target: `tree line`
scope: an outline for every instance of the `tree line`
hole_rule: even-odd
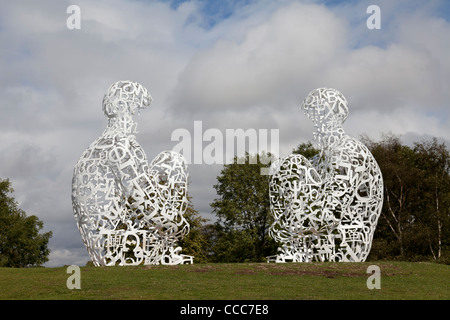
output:
[[[379,141],[374,141],[367,137],[361,138],[374,156],[382,171],[384,182],[384,201],[382,210],[374,236],[372,247],[368,260],[393,260],[450,262],[450,154],[445,144],[440,142],[435,138],[409,146],[402,144],[398,136],[386,135]],[[244,159],[235,158],[233,163],[224,165],[215,185],[217,196],[210,206],[217,219],[214,223],[202,217],[194,208],[190,198],[185,216],[191,227],[191,231],[179,244],[183,249],[183,253],[193,255],[196,263],[233,262],[265,262],[265,257],[276,253],[278,245],[268,234],[269,228],[273,221],[270,209],[269,196],[269,176],[260,174],[262,168],[267,168],[269,154],[262,153],[253,155],[246,154]],[[27,216],[12,196],[13,191],[10,181],[0,179],[0,267],[21,267],[38,266],[48,261],[49,250],[48,244],[53,232],[40,233],[44,224],[35,216]],[[296,147],[293,152],[310,158],[320,152],[308,141]]]
[[[366,138],[365,141],[381,168],[384,180],[384,202],[381,216],[375,234],[370,258],[375,259],[397,259],[414,261],[421,260],[450,261],[449,241],[450,237],[449,227],[450,217],[450,154],[444,143],[439,144],[436,138],[423,142],[416,142],[413,147],[402,145],[397,137],[391,135],[378,142],[374,142]]]

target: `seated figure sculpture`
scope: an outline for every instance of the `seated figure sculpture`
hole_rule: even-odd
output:
[[[380,169],[376,161],[366,146],[356,139],[345,134],[342,126],[348,115],[348,106],[345,98],[338,90],[327,88],[319,88],[311,92],[304,100],[301,107],[317,128],[315,136],[319,143],[320,153],[311,160],[297,154],[290,155],[273,163],[271,169],[272,175],[269,188],[271,208],[274,218],[269,233],[271,237],[281,244],[277,255],[268,257],[268,261],[282,262],[337,261],[364,262],[369,254],[374,233],[383,203],[383,181]]]
[[[151,104],[152,98],[144,87],[134,81],[119,81],[111,85],[103,100],[103,111],[108,119],[107,128],[100,137],[93,142],[81,156],[75,168],[72,183],[72,201],[75,219],[83,241],[94,266],[111,265],[168,264],[192,263],[193,257],[181,254],[181,248],[176,246],[176,242],[184,237],[189,231],[189,225],[183,215],[187,207],[187,186],[188,180],[187,167],[183,157],[179,154],[171,151],[163,151],[149,164],[144,151],[135,138],[137,124],[133,119],[133,115]]]

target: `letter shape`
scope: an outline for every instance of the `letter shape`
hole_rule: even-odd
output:
[[[66,284],[67,288],[71,290],[74,289],[81,289],[81,280],[80,269],[79,267],[75,265],[70,265],[72,266],[67,267],[67,274],[73,274],[67,278]]]
[[[77,29],[81,29],[81,11],[79,6],[77,5],[71,5],[67,7],[66,12],[67,14],[72,13],[67,19],[66,21],[66,25],[69,30]]]

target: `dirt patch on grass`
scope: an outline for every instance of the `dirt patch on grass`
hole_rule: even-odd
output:
[[[367,277],[371,274],[366,272],[369,264],[351,263],[297,263],[275,264],[263,264],[250,264],[248,267],[235,270],[234,274],[257,274],[262,273],[277,276],[321,276],[329,278],[344,277]],[[382,276],[391,276],[405,273],[396,266],[385,264],[379,264]]]
[[[187,271],[192,272],[200,272],[198,273],[207,272],[211,272],[216,271],[216,267],[211,265],[205,265],[200,267],[187,269]]]
[[[167,266],[143,266],[142,269],[162,269],[182,271],[193,273],[210,273],[217,272],[242,275],[256,275],[263,274],[275,276],[322,276],[327,278],[346,277],[367,277],[371,274],[367,272],[367,268],[372,263],[341,263],[328,262],[324,263],[287,263],[283,264],[273,263],[250,263],[206,264],[202,264]],[[389,276],[405,274],[405,270],[403,270],[397,266],[386,263],[373,263],[380,267],[382,276]]]
[[[238,270],[234,272],[234,274],[238,274],[249,275],[257,274],[258,273],[254,270],[244,269],[240,270]]]

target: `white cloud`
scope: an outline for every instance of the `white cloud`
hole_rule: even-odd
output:
[[[47,267],[60,267],[66,265],[70,265],[85,266],[88,261],[89,261],[89,257],[85,251],[85,250],[79,248],[75,248],[70,250],[68,249],[57,249],[50,252],[49,257],[49,261],[44,265]]]
[[[308,87],[320,82],[320,75],[324,73],[335,55],[339,54],[345,35],[345,22],[334,15],[323,7],[314,5],[303,5],[295,3],[288,6],[279,8],[266,21],[248,28],[243,36],[225,40],[219,39],[213,46],[198,53],[191,61],[180,77],[174,100],[175,105],[189,105],[189,112],[212,110],[229,110],[259,106],[273,106],[282,107],[288,101],[299,98],[299,94],[306,94]],[[231,28],[241,29],[241,20]],[[318,26],[311,30],[310,25]]]

